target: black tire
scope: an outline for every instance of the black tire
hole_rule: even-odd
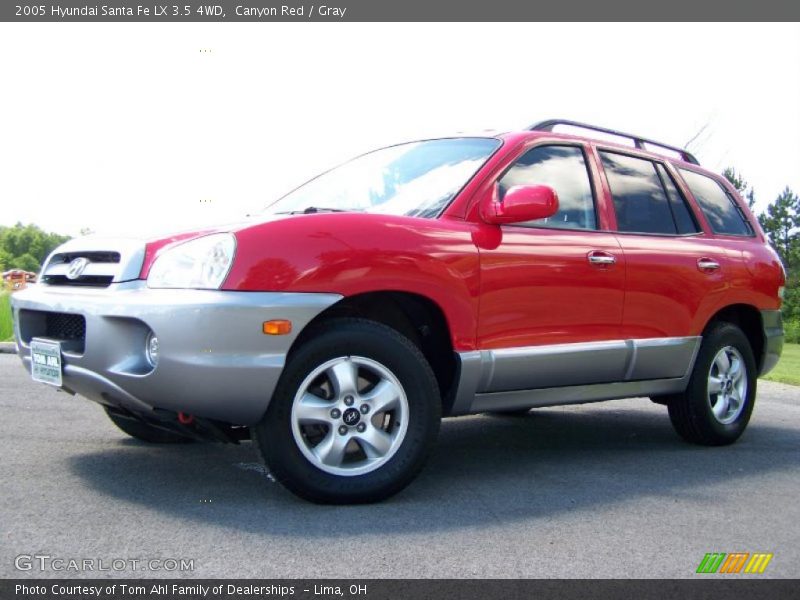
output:
[[[131,437],[145,442],[157,444],[172,444],[193,442],[191,438],[185,436],[148,425],[132,417],[128,417],[117,414],[104,407],[106,414],[115,425],[122,431]]]
[[[306,341],[290,355],[262,422],[250,429],[253,441],[273,476],[294,494],[312,502],[326,504],[354,504],[376,502],[398,493],[412,481],[422,468],[435,443],[441,420],[441,400],[437,382],[429,364],[416,346],[396,331],[384,325],[362,319],[336,319],[324,324],[306,336]],[[292,410],[295,398],[307,377],[326,363],[344,358],[361,357],[378,363],[395,377],[407,399],[407,429],[394,451],[380,467],[362,474],[344,475],[327,472],[310,461],[303,453],[293,431]],[[333,433],[332,426],[323,435]]]
[[[728,445],[736,441],[743,433],[750,419],[755,402],[757,386],[757,367],[751,346],[746,336],[735,324],[720,322],[711,326],[704,336],[687,389],[684,393],[670,396],[665,398],[672,424],[677,433],[688,442],[701,445],[714,446]],[[742,358],[744,372],[747,378],[742,406],[738,414],[731,422],[723,423],[714,414],[708,390],[712,364],[717,356],[723,349],[729,347],[734,348]]]

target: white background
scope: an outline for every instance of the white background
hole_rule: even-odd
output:
[[[109,234],[142,234],[240,219],[323,169],[376,146],[424,136],[488,129],[508,130],[553,117],[581,120],[637,133],[682,146],[708,123],[708,127],[690,147],[704,165],[716,171],[733,164],[755,188],[761,207],[788,185],[800,193],[800,25],[566,24],[114,24],[1,24],[0,34],[0,223],[33,222],[48,230],[75,235],[82,227]]]

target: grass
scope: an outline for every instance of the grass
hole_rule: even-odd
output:
[[[0,289],[0,341],[8,341],[12,339],[13,335],[13,330],[10,303],[10,294],[6,291]]]
[[[800,344],[790,344],[786,343],[783,348],[783,352],[778,365],[763,379],[795,385],[800,385]]]

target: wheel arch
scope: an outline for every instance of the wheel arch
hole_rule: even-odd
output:
[[[764,332],[764,326],[761,311],[753,305],[741,303],[726,306],[717,311],[708,321],[703,331],[704,335],[715,323],[726,322],[735,325],[741,329],[750,343],[759,373],[764,365],[766,343]]]
[[[451,330],[444,312],[440,305],[428,297],[410,292],[391,290],[383,290],[361,293],[345,297],[323,311],[307,324],[294,341],[289,351],[289,355],[302,345],[322,324],[338,318],[361,318],[386,325],[404,336],[417,346],[431,366],[439,386],[445,415],[452,405],[460,366],[460,362],[453,346]]]

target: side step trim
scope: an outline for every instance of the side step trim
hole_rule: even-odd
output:
[[[668,379],[575,386],[504,392],[477,394],[474,399],[470,408],[471,413],[499,410],[506,410],[587,403],[615,399],[676,393],[683,391],[688,383],[682,378]]]
[[[653,338],[507,348],[459,353],[460,367],[456,393],[450,415],[467,414],[486,410],[485,402],[495,402],[491,409],[506,409],[598,401],[618,397],[675,393],[685,389],[700,346],[701,336]],[[499,403],[509,401],[509,406]]]

